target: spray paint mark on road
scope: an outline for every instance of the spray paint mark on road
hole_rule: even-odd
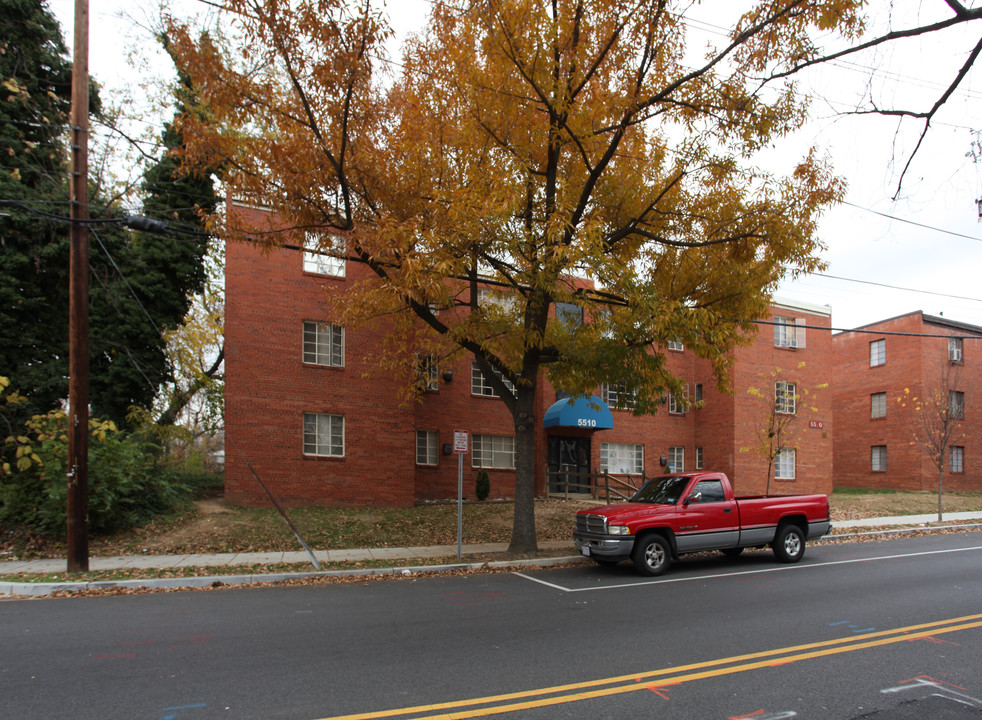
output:
[[[160,711],[165,714],[161,715],[161,720],[176,720],[183,711],[189,710],[202,709],[208,706],[204,703],[197,703],[197,704],[178,706],[164,708]]]
[[[974,708],[982,709],[982,700],[967,694],[965,688],[937,680],[929,676],[920,676],[902,681],[899,685],[890,688],[880,689],[882,694],[894,694],[927,688],[933,690],[930,695],[940,696],[956,701]]]

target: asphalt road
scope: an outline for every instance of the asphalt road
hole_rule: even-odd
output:
[[[663,578],[643,579],[626,563],[612,569],[589,566],[511,573],[363,582],[353,584],[0,602],[0,716],[10,720],[140,718],[155,720],[208,720],[214,718],[455,718],[497,716],[512,718],[686,718],[777,720],[783,718],[982,719],[982,532],[876,542],[809,547],[801,564],[780,565],[769,552],[750,552],[735,560],[706,555],[679,562]]]

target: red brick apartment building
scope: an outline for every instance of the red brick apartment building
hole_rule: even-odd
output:
[[[514,431],[510,414],[469,360],[433,370],[429,389],[418,402],[401,403],[401,380],[380,371],[374,362],[386,325],[349,330],[331,323],[324,298],[335,289],[368,277],[364,266],[282,248],[265,254],[251,244],[229,243],[226,252],[226,386],[225,390],[226,496],[235,503],[267,504],[258,476],[278,501],[290,504],[409,506],[419,502],[457,497],[458,458],[450,452],[454,430],[467,430],[473,444],[465,460],[464,496],[473,497],[476,473],[483,466],[491,477],[491,497],[511,497],[514,492]],[[563,401],[545,379],[539,382],[537,444],[536,495],[545,496],[557,471],[605,472],[637,478],[675,470],[715,469],[728,473],[742,494],[765,492],[768,461],[754,450],[760,425],[773,413],[777,391],[782,419],[792,419],[785,449],[775,462],[771,493],[832,491],[831,392],[819,388],[829,382],[831,346],[830,327],[828,308],[775,305],[753,344],[736,350],[731,394],[718,392],[708,364],[679,345],[667,349],[669,369],[688,380],[689,406],[668,395],[656,416],[634,417],[629,400],[609,387],[596,388],[602,407],[596,427],[579,427],[577,413],[596,413],[596,405]]]
[[[837,428],[834,447],[834,470],[836,487],[886,488],[925,491],[937,489],[938,468],[915,436],[926,437],[919,415],[936,418],[947,407],[958,420],[944,458],[944,488],[951,490],[982,491],[982,417],[976,393],[982,378],[982,328],[914,312],[834,335],[832,341],[838,366],[835,377],[835,405]],[[917,412],[914,398],[928,406]]]

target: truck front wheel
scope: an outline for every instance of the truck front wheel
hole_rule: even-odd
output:
[[[804,532],[796,525],[789,524],[779,527],[772,546],[773,551],[777,559],[783,562],[790,563],[798,562],[803,557],[805,550],[805,543]]]
[[[661,534],[649,534],[638,539],[632,552],[632,560],[637,570],[644,575],[653,576],[660,575],[666,571],[669,566],[671,558],[671,552],[668,542]]]

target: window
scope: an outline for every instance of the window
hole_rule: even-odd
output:
[[[439,391],[439,369],[437,358],[431,355],[423,356],[416,355],[416,368],[417,386],[428,391]]]
[[[672,340],[668,341],[667,346],[669,350],[680,351],[684,351],[684,345],[681,340],[677,339]]]
[[[697,483],[692,493],[699,493],[701,496],[697,502],[702,503],[725,502],[725,494],[720,480],[704,480]]]
[[[303,363],[339,367],[344,366],[344,332],[341,326],[328,323],[321,323],[305,321],[303,325]]]
[[[871,468],[873,472],[885,472],[887,468],[887,448],[884,444],[879,446],[872,446],[871,451]]]
[[[498,290],[487,287],[478,287],[478,305],[484,307],[496,307],[506,312],[514,312],[518,309],[519,296],[505,290]]]
[[[694,402],[701,403],[703,400],[703,386],[700,382],[694,385]]]
[[[640,444],[610,443],[602,442],[600,446],[600,460],[602,472],[618,474],[642,474],[644,469],[644,446]]]
[[[775,479],[782,480],[795,480],[796,449],[784,448],[779,451],[775,457]]]
[[[434,431],[416,431],[416,464],[434,466],[438,464],[438,432]]]
[[[885,339],[870,342],[870,367],[879,366],[885,364]]]
[[[474,434],[472,445],[472,466],[478,468],[490,468],[513,469],[515,465],[515,456],[514,437]]]
[[[964,447],[960,446],[952,446],[950,449],[950,464],[949,469],[951,473],[964,473]]]
[[[796,414],[796,387],[794,383],[782,381],[775,382],[775,412],[781,414]]]
[[[688,385],[685,385],[683,389],[681,397],[676,396],[674,392],[669,392],[668,400],[669,410],[669,414],[684,414],[688,405],[687,401],[688,389]]]
[[[870,415],[872,419],[886,417],[886,392],[881,392],[872,394],[871,393]]]
[[[332,235],[325,239],[320,233],[307,233],[304,244],[303,263],[303,270],[307,272],[341,278],[345,277],[346,269],[346,261],[344,256],[346,252],[344,238],[338,235]]]
[[[344,416],[315,413],[303,413],[303,451],[305,455],[336,457],[344,457]]]
[[[583,324],[584,311],[581,306],[571,303],[555,302],[555,309],[556,318],[562,323],[570,327],[577,327]]]
[[[949,414],[952,419],[960,419],[964,418],[965,403],[964,392],[958,391],[949,391]]]
[[[680,446],[671,446],[669,449],[669,468],[670,472],[677,473],[684,472],[684,447]]]
[[[795,319],[789,317],[775,316],[774,321],[774,345],[777,347],[787,347],[794,348],[799,347],[799,329]],[[802,327],[801,335],[803,338],[804,332]]]
[[[603,384],[601,387],[601,398],[610,408],[632,410],[636,407],[637,397],[637,392],[632,390],[628,390],[625,384]]]
[[[948,338],[948,353],[949,361],[953,363],[963,363],[963,338]]]
[[[704,465],[703,448],[701,447],[695,447],[695,469],[699,470],[703,469]]]
[[[476,363],[472,363],[472,394],[487,397],[500,397],[484,375]],[[502,380],[509,391],[514,392],[514,385],[497,370],[494,370],[495,374]]]

